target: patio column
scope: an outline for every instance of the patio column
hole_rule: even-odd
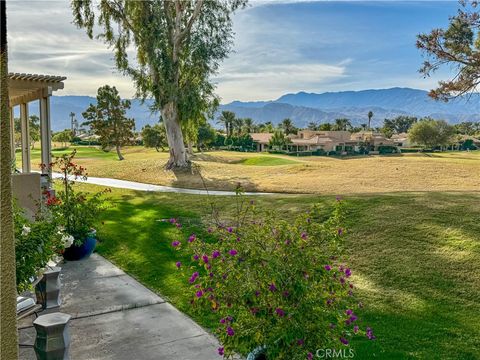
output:
[[[51,163],[51,131],[50,108],[50,99],[51,91],[49,87],[47,94],[40,99],[40,121],[41,143],[41,162],[47,166],[42,169],[42,174],[48,174],[51,178],[51,170],[48,165]]]
[[[31,172],[30,155],[30,139],[29,122],[28,107],[28,103],[21,103],[20,106],[21,130],[22,155],[22,173],[27,173]]]
[[[12,160],[15,161],[16,159],[15,150],[15,138],[14,119],[14,109],[12,106],[10,109],[10,122],[11,140],[11,144]]]

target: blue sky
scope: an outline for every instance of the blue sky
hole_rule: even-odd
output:
[[[315,92],[357,90],[372,88],[407,87],[426,89],[433,87],[438,80],[450,76],[449,69],[445,69],[433,78],[423,79],[417,71],[422,62],[422,56],[415,47],[416,34],[447,25],[449,15],[454,15],[458,6],[456,1],[356,1],[352,2],[281,0],[262,1],[256,0],[246,9],[238,12],[234,17],[235,39],[235,51],[222,65],[221,70],[214,80],[218,85],[218,92],[225,103],[234,100],[263,100],[274,99],[286,93],[302,91]],[[107,83],[118,87],[123,97],[130,97],[134,93],[130,80],[116,73],[111,54],[100,41],[89,40],[86,35],[71,24],[71,15],[68,1],[44,1],[28,2],[18,0],[9,2],[10,71],[62,74],[68,77],[63,95],[69,94],[94,95],[98,87]],[[49,23],[48,18],[56,20]]]

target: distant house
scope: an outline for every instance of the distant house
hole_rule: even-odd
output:
[[[398,134],[393,134],[391,138],[392,141],[394,142],[396,146],[401,147],[410,147],[415,146],[409,139],[407,133],[400,133]]]
[[[380,134],[371,132],[363,132],[351,134],[349,131],[324,131],[300,130],[296,135],[292,134],[288,136],[292,142],[287,145],[287,151],[294,151],[298,152],[305,151],[323,151],[328,153],[332,151],[341,152],[348,152],[359,151],[367,145],[371,151],[378,150],[378,146],[382,145],[395,146],[394,142]],[[269,133],[252,133],[251,136],[254,142],[257,146],[257,151],[261,152],[269,150],[269,142],[273,134]]]

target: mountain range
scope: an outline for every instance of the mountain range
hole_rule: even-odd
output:
[[[221,105],[217,112],[217,116],[224,110],[234,111],[238,117],[250,117],[257,123],[270,121],[276,124],[289,117],[299,127],[304,127],[310,122],[324,123],[333,121],[338,118],[349,118],[354,125],[359,125],[368,121],[367,115],[369,111],[373,112],[372,126],[381,126],[385,118],[390,118],[401,115],[410,115],[420,117],[429,116],[438,119],[444,119],[451,123],[456,123],[464,121],[480,121],[480,94],[473,94],[468,97],[458,98],[447,103],[432,100],[426,91],[408,88],[392,88],[388,89],[337,92],[313,93],[300,92],[293,94],[286,94],[275,100],[246,102],[236,101]],[[51,100],[51,107],[52,129],[56,131],[70,127],[70,112],[75,113],[80,124],[84,121],[81,114],[91,103],[96,103],[96,98],[87,96],[53,96]],[[159,113],[152,113],[149,108],[149,101],[143,104],[137,100],[132,100],[132,107],[126,114],[135,119],[137,131],[147,124],[152,124],[158,121]],[[38,107],[37,103],[30,103],[30,114],[38,114]]]

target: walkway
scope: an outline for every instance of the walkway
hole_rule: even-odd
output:
[[[68,262],[62,265],[62,304],[60,308],[52,310],[71,314],[70,329],[71,341],[70,358],[77,360],[129,360],[136,359],[149,360],[170,359],[193,360],[204,360],[221,359],[216,352],[219,346],[216,339],[193,321],[170,304],[102,257],[94,253],[89,259],[76,262]],[[32,319],[20,323],[20,343],[33,345],[35,332],[31,325]],[[21,348],[20,360],[34,360],[35,356],[32,348]]]
[[[231,196],[235,195],[235,192],[229,191],[208,190],[194,189],[189,189],[143,183],[109,178],[91,177],[89,176],[87,180],[77,179],[75,181],[117,188],[145,191],[162,192],[169,192],[187,194],[202,195]],[[272,193],[260,192],[246,192],[245,195],[272,195]],[[55,179],[62,178],[62,174],[58,173],[53,173],[52,176]]]

